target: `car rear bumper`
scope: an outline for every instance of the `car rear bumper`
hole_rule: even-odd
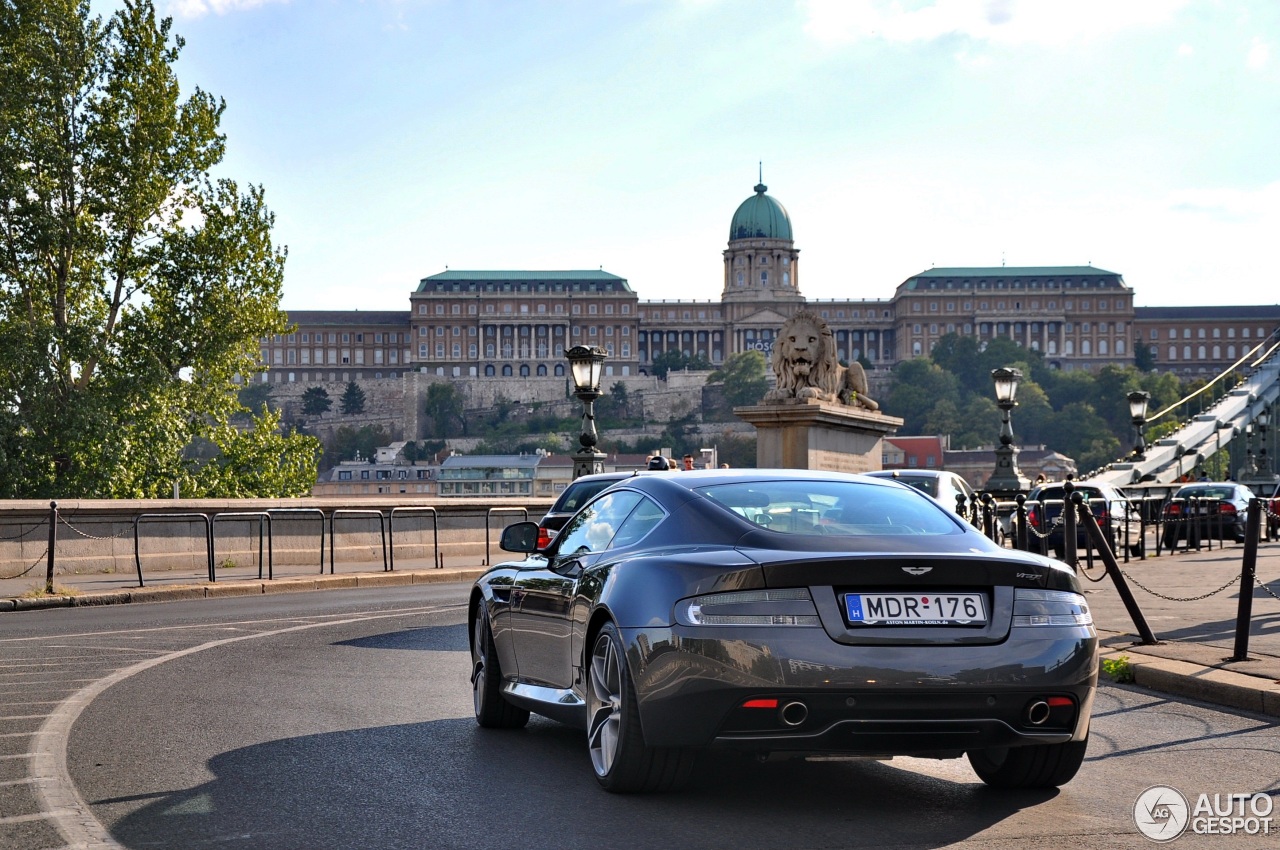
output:
[[[830,640],[822,629],[782,627],[726,630],[678,627],[624,630],[646,743],[652,746],[722,746],[753,750],[892,755],[956,753],[961,750],[1079,740],[1085,737],[1097,679],[1097,639],[1089,627],[1050,627],[1014,630],[1004,643],[981,646],[896,645],[892,646],[845,646]],[[1030,708],[1052,697],[1059,703],[1042,721]]]

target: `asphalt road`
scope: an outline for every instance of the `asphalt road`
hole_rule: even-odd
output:
[[[1181,702],[1130,688],[1105,685],[1097,702],[1089,755],[1079,777],[1058,793],[1003,793],[984,788],[964,761],[814,762],[755,763],[728,756],[703,758],[687,792],[659,796],[615,797],[595,786],[581,733],[538,718],[519,732],[480,731],[471,718],[462,585],[445,585],[22,613],[0,621],[0,847],[22,850],[63,846],[48,812],[84,847],[173,848],[628,848],[1060,848],[1064,843],[1091,848],[1148,847],[1131,818],[1134,801],[1149,785],[1170,784],[1187,795],[1267,792],[1280,797],[1280,726],[1270,719]],[[1277,837],[1186,835],[1177,847],[1276,847]],[[1280,805],[1272,826],[1280,832]]]

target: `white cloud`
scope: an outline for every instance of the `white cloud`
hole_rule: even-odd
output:
[[[208,14],[222,15],[254,8],[272,3],[286,3],[291,0],[163,0],[159,5],[162,12],[178,18],[198,18]]]
[[[1191,0],[1133,0],[1118,3],[1113,0],[1075,0],[1069,3],[1052,3],[1041,0],[925,0],[911,4],[900,0],[804,0],[805,31],[816,40],[834,44],[876,39],[894,42],[928,42],[953,35],[1000,44],[1064,44],[1104,38],[1125,30],[1150,27],[1167,21]]]
[[[1270,45],[1259,37],[1255,37],[1252,42],[1248,52],[1246,62],[1248,67],[1252,70],[1258,71],[1263,69],[1269,64],[1270,56]]]

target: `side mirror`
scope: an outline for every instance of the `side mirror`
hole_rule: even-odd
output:
[[[506,551],[529,554],[538,550],[537,540],[538,540],[539,527],[537,523],[525,521],[512,524],[504,528],[499,543],[500,548]]]

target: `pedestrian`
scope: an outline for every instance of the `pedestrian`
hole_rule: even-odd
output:
[[[683,469],[687,471],[694,469],[694,457],[690,454],[685,454],[682,459],[683,463]]]

